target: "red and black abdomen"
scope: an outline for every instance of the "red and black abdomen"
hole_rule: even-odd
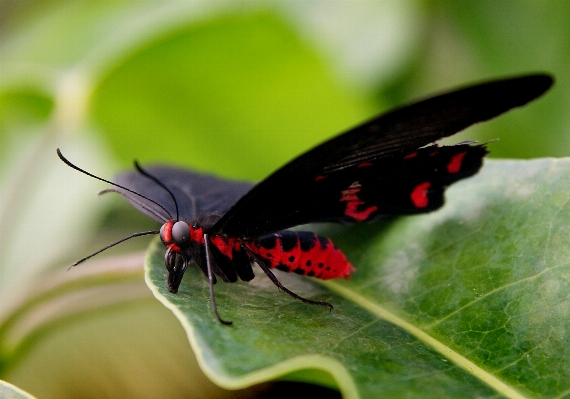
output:
[[[349,278],[354,269],[340,250],[336,248],[330,239],[319,236],[311,232],[297,232],[285,230],[274,234],[266,235],[252,241],[245,242],[245,245],[269,267],[304,275],[315,277],[323,280],[340,277]]]

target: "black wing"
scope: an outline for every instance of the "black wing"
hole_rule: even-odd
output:
[[[537,74],[485,83],[434,97],[391,111],[330,140],[303,154],[279,169],[247,193],[210,229],[209,233],[222,233],[232,236],[256,237],[301,224],[318,221],[358,221],[371,220],[386,215],[427,212],[442,206],[444,188],[459,179],[473,175],[480,167],[486,151],[484,147],[467,143],[446,147],[431,146],[422,148],[440,139],[454,134],[473,124],[493,118],[515,107],[521,106],[543,94],[554,82],[550,76]]]
[[[252,183],[223,180],[211,175],[197,173],[173,167],[159,166],[155,166],[144,169],[166,185],[173,192],[179,207],[179,215],[181,220],[192,221],[199,215],[212,212],[223,214],[240,198],[253,187]],[[116,183],[139,193],[165,207],[172,216],[167,215],[165,211],[153,203],[120,189],[115,190],[125,194],[129,202],[137,209],[160,222],[176,217],[176,210],[172,198],[163,188],[138,172],[129,172],[118,175],[115,179]]]

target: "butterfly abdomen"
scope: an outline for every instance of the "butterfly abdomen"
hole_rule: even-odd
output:
[[[349,278],[354,269],[340,250],[336,248],[330,239],[319,236],[311,232],[297,232],[285,230],[280,232],[263,236],[255,240],[246,243],[245,245],[269,267],[325,280],[332,278]]]

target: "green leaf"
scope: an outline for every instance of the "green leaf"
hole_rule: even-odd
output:
[[[158,38],[123,61],[100,82],[93,94],[93,115],[115,152],[127,165],[133,158],[183,164],[233,177],[259,179],[299,152],[314,145],[342,129],[347,128],[378,112],[378,107],[343,88],[337,83],[315,51],[300,40],[298,34],[272,13],[258,12],[225,16],[183,27]]]
[[[304,297],[333,303],[335,307],[331,313],[320,307],[303,304],[278,291],[266,277],[259,275],[250,283],[216,284],[217,305],[222,317],[234,321],[232,326],[224,326],[216,321],[210,308],[206,279],[195,269],[188,270],[178,294],[170,294],[165,287],[162,245],[156,241],[148,255],[146,265],[147,282],[155,294],[181,320],[204,372],[221,386],[236,388],[280,377],[299,378],[331,384],[322,374],[328,372],[345,397],[373,398],[382,392],[383,397],[433,398],[450,397],[562,397],[570,388],[570,358],[567,347],[570,336],[570,273],[568,244],[570,160],[541,159],[530,161],[488,161],[479,175],[455,185],[448,190],[446,204],[442,210],[427,215],[399,218],[389,223],[337,228],[332,236],[358,269],[351,281],[322,283],[295,275],[277,274],[283,284]]]

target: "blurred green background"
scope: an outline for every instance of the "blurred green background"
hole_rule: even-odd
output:
[[[489,144],[492,158],[564,157],[570,155],[570,23],[570,3],[555,1],[349,1],[97,1],[5,1],[0,2],[0,324],[0,377],[40,397],[233,397],[272,396],[298,386],[269,385],[238,392],[221,391],[200,374],[182,329],[166,309],[152,299],[142,280],[142,251],[148,241],[132,242],[81,269],[65,274],[66,264],[115,239],[154,225],[115,198],[97,198],[96,191],[106,187],[64,166],[55,156],[56,147],[81,167],[106,178],[131,165],[132,160],[177,164],[230,177],[256,181],[306,149],[391,107],[436,92],[487,79],[538,71],[551,72],[557,79],[554,89],[540,101],[454,137],[453,141],[500,139]]]

